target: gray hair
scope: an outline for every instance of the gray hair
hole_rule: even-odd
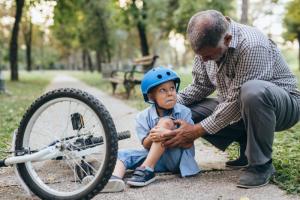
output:
[[[229,23],[223,15],[219,12],[215,10],[209,10],[205,11],[202,11],[197,13],[193,16],[191,18],[188,24],[187,32],[189,40],[193,50],[197,53],[201,49],[205,47],[217,47],[217,46],[222,38],[223,35],[228,32],[229,27]]]

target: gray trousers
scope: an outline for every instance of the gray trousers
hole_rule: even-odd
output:
[[[298,122],[300,117],[300,102],[289,93],[283,89],[267,81],[256,80],[252,80],[243,84],[240,91],[239,102],[240,104],[242,120],[226,127],[215,134],[207,134],[202,137],[221,150],[224,150],[234,141],[247,144],[245,154],[247,157],[250,165],[259,165],[268,162],[272,157],[272,148],[275,131],[281,131],[290,128]],[[192,117],[195,123],[197,123],[211,115],[215,108],[219,103],[216,99],[210,98],[206,98],[206,99],[188,106],[192,112]]]

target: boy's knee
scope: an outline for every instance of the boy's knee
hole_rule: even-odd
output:
[[[158,123],[157,125],[158,125],[167,129],[174,129],[175,125],[172,119],[168,118],[161,118]]]

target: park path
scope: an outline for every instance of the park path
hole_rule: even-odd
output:
[[[134,200],[147,199],[170,199],[175,200],[180,199],[227,200],[296,200],[300,200],[299,196],[286,195],[284,191],[272,184],[266,186],[261,188],[251,189],[245,189],[237,188],[235,184],[241,172],[239,171],[225,170],[224,163],[227,159],[226,154],[219,151],[213,147],[204,145],[200,140],[196,140],[196,159],[200,166],[204,172],[194,177],[188,178],[180,178],[176,175],[166,174],[159,174],[155,183],[143,188],[126,188],[125,192],[112,194],[99,193],[94,199],[104,199],[123,200],[130,199]],[[126,130],[130,130],[132,134],[131,138],[126,140],[120,141],[119,148],[132,148],[141,147],[134,133],[134,118],[138,110],[128,106],[124,102],[109,95],[95,88],[89,86],[69,76],[63,75],[58,75],[52,82],[45,91],[65,87],[70,87],[84,90],[96,96],[106,107],[112,116],[118,131]],[[19,185],[12,171],[12,168],[2,168],[0,171],[0,199],[30,199]]]

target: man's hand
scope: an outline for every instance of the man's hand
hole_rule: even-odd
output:
[[[179,128],[162,134],[161,136],[164,147],[168,148],[175,147],[190,148],[193,144],[194,140],[204,135],[205,134],[205,130],[203,128],[200,124],[193,125],[186,122],[182,120],[175,120],[174,123],[179,125]]]

